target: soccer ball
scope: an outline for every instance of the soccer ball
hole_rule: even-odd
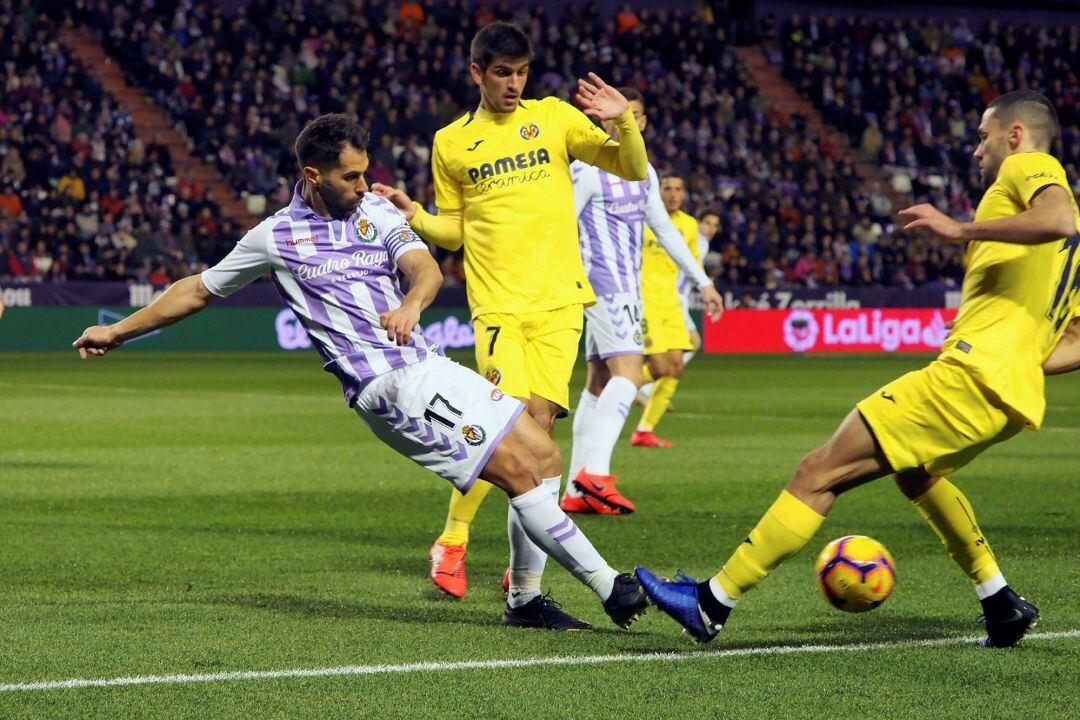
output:
[[[881,605],[893,591],[896,581],[896,565],[889,551],[879,542],[869,537],[858,535],[850,535],[835,539],[826,545],[816,559],[815,568],[818,587],[829,603],[841,611],[858,613],[869,611]]]

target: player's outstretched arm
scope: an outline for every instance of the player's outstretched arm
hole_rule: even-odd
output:
[[[618,144],[606,139],[590,163],[628,180],[639,181],[646,178],[648,160],[644,140],[627,100],[615,87],[608,85],[595,73],[589,73],[589,80],[579,79],[575,101],[585,115],[600,120],[614,120],[619,136]],[[584,159],[593,155],[571,149],[572,154]]]
[[[380,324],[387,332],[388,339],[401,346],[407,343],[412,332],[419,322],[421,312],[430,305],[442,283],[442,274],[437,263],[427,250],[416,249],[406,252],[397,261],[398,267],[408,279],[410,288],[398,308],[380,314]]]
[[[160,296],[149,305],[115,324],[107,326],[95,326],[87,328],[73,344],[83,360],[92,355],[104,355],[127,340],[174,323],[207,307],[214,297],[203,284],[200,275],[192,275],[173,284]]]
[[[1029,209],[1015,215],[976,222],[961,223],[949,217],[930,204],[921,204],[901,210],[898,215],[908,223],[902,228],[906,231],[921,229],[931,232],[948,241],[959,243],[975,240],[988,240],[1019,244],[1039,244],[1059,240],[1077,233],[1075,210],[1066,190],[1059,185],[1050,185],[1033,198]]]
[[[451,251],[459,250],[463,244],[463,214],[460,210],[454,211],[442,211],[437,215],[430,214],[408,196],[403,190],[380,183],[374,183],[370,189],[375,194],[388,200],[403,214],[410,225],[424,240]]]

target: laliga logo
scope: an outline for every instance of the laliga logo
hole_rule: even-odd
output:
[[[527,125],[522,125],[519,132],[522,139],[527,140],[535,139],[541,131],[535,123]]]
[[[817,321],[811,312],[803,310],[794,310],[786,318],[783,325],[784,341],[794,352],[804,352],[813,348],[817,340],[819,329]]]

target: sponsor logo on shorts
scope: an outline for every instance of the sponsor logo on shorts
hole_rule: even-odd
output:
[[[492,367],[487,370],[485,374],[485,378],[494,385],[499,385],[501,380],[501,372],[496,368]]]
[[[471,446],[478,446],[484,443],[487,438],[487,434],[481,425],[465,425],[460,429],[463,435],[466,443]]]
[[[499,389],[497,387],[491,391],[490,395],[490,399],[496,402],[500,401],[505,397],[505,393]]]

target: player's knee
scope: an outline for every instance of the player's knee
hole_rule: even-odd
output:
[[[541,465],[535,456],[524,448],[520,448],[519,452],[513,453],[510,457],[506,458],[503,471],[506,486],[512,497],[521,494],[539,486],[542,482]]]
[[[676,379],[681,379],[685,369],[685,365],[681,361],[676,363],[672,363],[666,376]]]
[[[825,461],[828,455],[828,450],[824,447],[819,447],[806,454],[800,462],[789,485],[789,490],[797,494],[817,494],[829,490],[829,479],[825,470]]]
[[[563,463],[563,459],[560,448],[554,441],[547,443],[536,451],[535,457],[541,478],[549,478],[561,475]]]

